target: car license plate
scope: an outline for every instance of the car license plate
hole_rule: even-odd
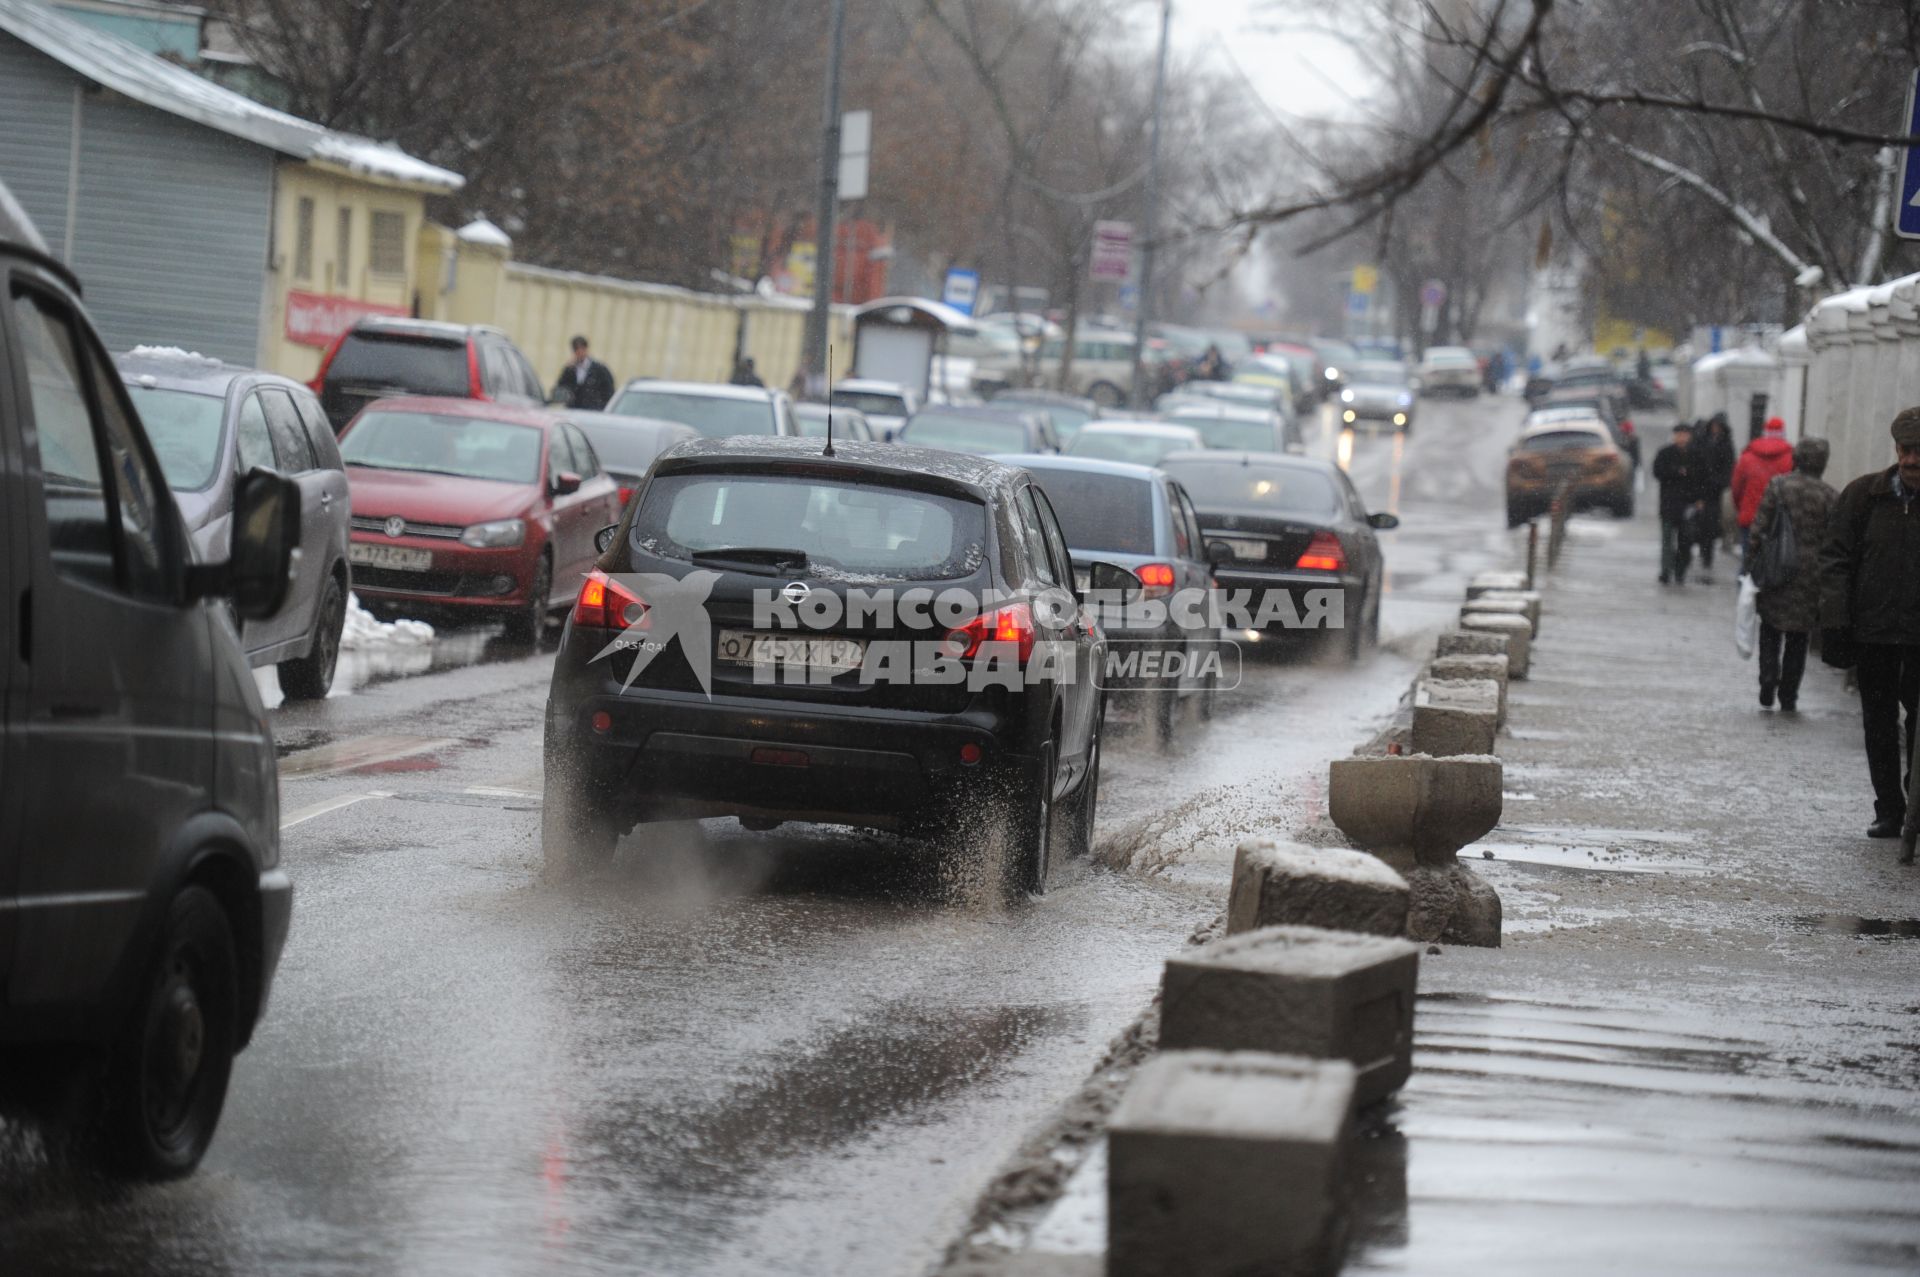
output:
[[[1248,561],[1263,561],[1267,556],[1267,542],[1257,539],[1235,538],[1220,538],[1231,551],[1236,559]]]
[[[349,546],[349,560],[352,564],[409,571],[427,571],[432,567],[432,552],[405,547],[354,542]]]
[[[794,666],[842,671],[860,668],[864,655],[864,642],[843,638],[807,637],[776,633],[762,633],[722,629],[717,638],[717,653],[720,660],[728,663],[761,666]]]

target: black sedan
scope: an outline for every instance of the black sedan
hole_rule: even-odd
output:
[[[996,407],[1014,407],[1042,411],[1048,415],[1061,447],[1069,446],[1083,425],[1102,416],[1102,408],[1094,400],[1062,392],[1036,388],[1015,388],[1002,391],[992,397],[991,404]]]
[[[1279,637],[1288,629],[1326,629],[1325,640],[1351,660],[1377,639],[1384,563],[1375,532],[1398,527],[1398,517],[1388,513],[1369,514],[1345,473],[1328,462],[1261,452],[1212,451],[1170,454],[1160,466],[1182,484],[1196,506],[1219,587],[1228,594],[1228,627],[1247,630],[1250,638]]]
[[[597,455],[603,469],[618,485],[620,503],[624,505],[657,456],[678,444],[702,436],[691,427],[672,421],[625,416],[601,411],[566,409],[561,415],[585,434]]]
[[[1045,413],[1029,408],[975,406],[930,406],[916,411],[896,432],[895,441],[913,446],[988,456],[1006,453],[1058,453],[1059,442]]]
[[[621,836],[639,822],[732,815],[754,830],[797,819],[931,833],[940,844],[973,852],[987,847],[1009,893],[1044,890],[1050,859],[1088,849],[1097,793],[1100,694],[1093,677],[1105,640],[1077,614],[1070,554],[1046,498],[1025,472],[989,460],[902,446],[847,442],[825,457],[817,439],[735,439],[686,443],[659,460],[605,543],[572,611],[555,662],[546,719],[543,839],[547,862],[561,869],[607,861]],[[1127,591],[1140,583],[1123,569],[1103,562],[1089,569],[1093,589]]]

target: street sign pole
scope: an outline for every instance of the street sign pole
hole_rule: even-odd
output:
[[[1163,0],[1161,26],[1152,100],[1146,203],[1139,280],[1139,297],[1135,321],[1128,405],[1138,407],[1145,402],[1145,352],[1151,309],[1151,294],[1158,228],[1159,164],[1162,113],[1170,33],[1172,0]]]
[[[841,74],[845,27],[845,0],[831,0],[819,199],[816,226],[816,249],[813,306],[806,325],[802,365],[811,389],[816,377],[825,396],[826,361],[833,290],[837,204],[841,156]]]

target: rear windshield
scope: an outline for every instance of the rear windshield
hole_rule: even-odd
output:
[[[1022,400],[1016,397],[1003,395],[996,398],[995,403],[1023,404],[1048,414],[1056,433],[1063,443],[1072,440],[1092,417],[1092,411],[1069,404]]]
[[[224,410],[224,397],[177,390],[129,385],[129,393],[150,438],[170,488],[177,491],[198,491],[212,483],[219,458]]]
[[[1551,431],[1529,436],[1521,441],[1520,448],[1525,451],[1541,452],[1598,448],[1604,446],[1601,438],[1592,432],[1580,430]]]
[[[420,395],[469,397],[471,384],[468,352],[465,344],[403,336],[352,333],[342,341],[327,369],[326,381],[330,384],[361,385],[401,390]]]
[[[1263,421],[1250,421],[1204,416],[1185,416],[1176,413],[1168,418],[1172,423],[1190,427],[1200,434],[1206,448],[1239,451],[1274,451],[1276,447],[1275,433],[1271,423]]]
[[[1157,434],[1096,431],[1084,431],[1077,435],[1068,451],[1072,456],[1122,461],[1138,464],[1153,465],[1171,452],[1194,448],[1193,442]]]
[[[685,560],[695,552],[734,549],[785,549],[805,554],[810,575],[831,577],[835,573],[878,580],[942,580],[969,577],[986,561],[987,523],[985,507],[975,501],[895,487],[779,475],[683,474],[658,477],[649,484],[631,531],[631,546],[640,553]]]
[[[1155,552],[1151,482],[1142,479],[1063,470],[1039,469],[1032,473],[1054,509],[1071,550],[1101,550],[1132,554],[1151,554]]]
[[[1267,508],[1278,512],[1321,515],[1336,514],[1340,508],[1340,496],[1331,478],[1314,470],[1241,465],[1237,463],[1185,462],[1167,466],[1186,488],[1195,505],[1202,509]]]
[[[940,414],[936,415],[918,415],[908,420],[901,433],[902,441],[916,445],[985,455],[1025,451],[1028,446],[1026,431],[1021,422]]]
[[[537,428],[470,417],[411,412],[365,412],[339,442],[342,461],[350,466],[429,473],[531,485],[539,479],[543,432]]]
[[[624,426],[616,419],[589,423],[574,421],[586,435],[604,465],[627,472],[643,472],[666,446],[679,441],[679,435],[669,439],[660,431],[650,426]]]
[[[869,415],[900,417],[905,415],[905,404],[899,396],[885,393],[851,390],[834,390],[829,397],[833,406],[853,409]]]
[[[659,390],[627,389],[613,402],[608,411],[619,415],[643,417],[671,421],[690,426],[705,437],[714,438],[742,435],[772,435],[776,433],[775,419],[769,402],[761,399],[745,399]]]

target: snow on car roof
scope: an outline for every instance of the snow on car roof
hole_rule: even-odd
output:
[[[1094,420],[1082,427],[1081,434],[1106,435],[1121,435],[1168,438],[1185,440],[1199,438],[1199,432],[1191,427],[1175,423],[1132,420]]]
[[[335,131],[264,105],[154,55],[122,39],[68,17],[34,0],[0,0],[0,28],[82,77],[134,101],[289,156],[333,165],[359,175],[440,192],[454,192],[466,185],[463,176],[420,160],[393,145]]]
[[[672,381],[642,377],[630,380],[621,389],[622,394],[631,391],[654,391],[666,393],[699,395],[707,397],[766,402],[775,392],[765,387],[743,386],[721,383],[686,381]]]

